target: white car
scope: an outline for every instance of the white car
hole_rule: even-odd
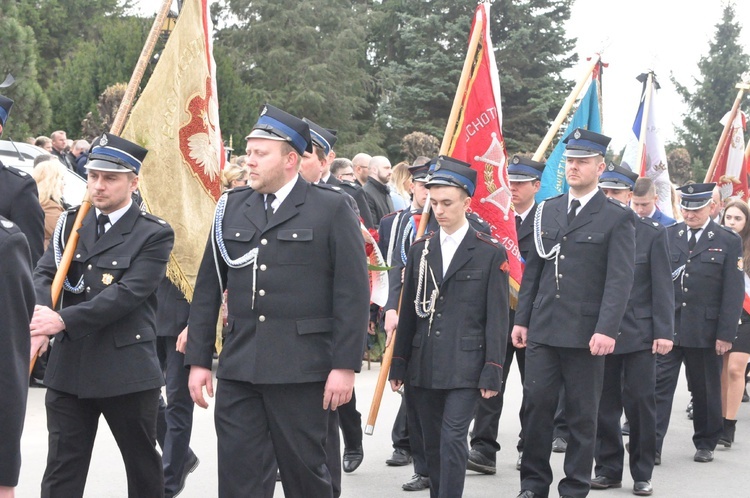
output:
[[[44,154],[48,154],[47,151],[39,147],[22,142],[18,142],[6,140],[0,140],[0,160],[4,165],[18,168],[30,174],[33,168],[34,160],[37,156]],[[72,206],[76,206],[80,205],[86,192],[86,181],[77,174],[71,171],[66,169],[65,184],[63,197],[65,202]]]

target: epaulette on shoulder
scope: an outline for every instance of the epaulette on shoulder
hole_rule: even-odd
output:
[[[426,233],[421,237],[413,241],[412,245],[431,239],[437,232],[431,232],[433,231]]]
[[[10,172],[19,177],[26,179],[31,179],[31,177],[29,174],[22,170],[11,166],[5,166],[5,169]]]
[[[472,212],[467,214],[467,218],[471,219],[480,224],[484,226],[489,226],[489,223],[484,220],[478,215],[476,213]]]
[[[663,227],[660,223],[656,221],[651,218],[645,217],[647,218],[642,218],[638,216],[639,221],[645,225],[649,226],[650,228],[658,231],[662,228],[666,229],[666,227]]]
[[[362,187],[355,182],[353,181],[341,181],[342,185],[345,185],[352,188],[356,190],[361,188]]]
[[[498,248],[502,248],[503,247],[499,240],[493,236],[477,231],[476,234],[477,239],[481,240],[481,241],[491,245]]]
[[[152,214],[145,211],[141,211],[141,216],[146,219],[159,224],[160,225],[164,227],[169,227],[169,226],[168,222]]]
[[[242,192],[252,191],[252,187],[246,185],[246,186],[235,187],[224,192],[230,195],[235,193]]]
[[[738,233],[733,230],[733,229],[723,225],[719,225],[721,228],[735,236],[740,237]]]
[[[381,220],[381,225],[383,220],[388,219],[394,217],[403,211],[394,211],[396,212],[389,213],[383,216],[383,217]]]
[[[9,220],[1,216],[0,217],[0,228],[6,232],[10,234],[16,233],[21,231],[16,224]]]
[[[622,209],[629,209],[629,207],[623,203],[618,200],[608,197],[607,196],[607,200],[614,205]]]
[[[341,187],[334,185],[327,184],[322,182],[318,182],[313,184],[312,185],[321,189],[338,193],[338,194],[342,194],[343,192],[341,188]]]

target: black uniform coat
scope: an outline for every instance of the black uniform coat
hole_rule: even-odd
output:
[[[67,277],[74,286],[82,275],[86,288],[78,295],[64,290],[61,300],[62,308],[59,312],[65,323],[66,330],[56,335],[43,381],[48,387],[83,398],[111,397],[160,387],[164,384],[156,350],[156,290],[165,271],[174,240],[173,232],[166,222],[141,211],[134,202],[123,216],[97,240],[96,210],[91,209],[78,232],[80,237]],[[50,287],[56,271],[54,246],[51,242],[35,271],[34,282],[38,304],[51,306]],[[68,212],[63,236],[67,239],[77,212],[76,208]]]
[[[0,486],[17,486],[21,462],[20,442],[24,421],[29,381],[29,361],[30,339],[29,325],[35,304],[35,299],[31,271],[31,257],[26,239],[18,226],[0,216],[0,292],[2,296],[0,300],[0,389],[7,401],[0,408]]]
[[[404,280],[403,303],[399,320],[390,379],[405,380],[412,386],[435,389],[480,388],[499,391],[502,383],[502,368],[507,342],[509,298],[508,275],[503,269],[508,266],[504,248],[488,236],[470,228],[456,250],[444,278],[442,274],[442,258],[439,233],[428,235],[414,242],[410,249]],[[431,327],[429,318],[417,317],[414,301],[423,297],[416,295],[421,254],[429,240],[427,263],[432,268],[438,284],[439,292]],[[424,281],[428,297],[435,287],[428,271]]]
[[[217,373],[218,378],[262,384],[324,382],[332,369],[360,370],[369,315],[369,285],[364,244],[357,220],[344,195],[326,185],[311,185],[300,178],[266,225],[264,196],[247,187],[229,192],[222,226],[224,240],[229,257],[235,259],[258,247],[255,302],[253,309],[253,264],[242,268],[229,268],[215,246],[215,240],[209,239],[199,272],[191,308],[186,363],[211,369],[216,321],[222,298],[222,284],[217,275],[217,267],[228,291],[228,326]]]
[[[636,217],[636,245],[634,282],[630,297],[617,339],[614,354],[621,354],[650,349],[655,339],[672,339],[674,327],[674,315],[671,310],[674,297],[669,260],[669,250],[666,228],[659,223],[649,218]]]
[[[31,253],[32,270],[44,252],[44,212],[39,201],[37,186],[33,178],[27,173],[16,168],[5,166],[0,161],[0,215],[15,223],[26,236]]]
[[[366,228],[373,228],[374,224],[371,212],[367,202],[367,198],[365,193],[361,186],[354,182],[348,181],[341,181],[332,175],[331,174],[326,182],[327,184],[340,187],[343,191],[351,196],[356,202],[360,217]]]
[[[164,277],[157,290],[157,301],[156,328],[157,336],[172,337],[177,337],[184,329],[187,325],[190,309],[190,304],[184,295],[180,290],[168,277]]]
[[[674,345],[696,348],[714,348],[716,339],[733,342],[736,336],[744,298],[744,278],[742,268],[742,245],[740,237],[730,229],[709,221],[691,253],[688,248],[688,228],[684,222],[668,227],[673,272],[684,264],[684,271],[674,280],[675,312]]]
[[[524,261],[527,261],[529,250],[535,250],[533,239],[533,227],[534,219],[538,204],[534,203],[531,209],[524,220],[522,222],[518,230],[517,236],[518,240],[518,247]]]
[[[635,243],[634,216],[632,210],[613,200],[609,200],[600,190],[585,204],[571,224],[567,225],[568,195],[564,194],[547,200],[544,205],[541,222],[542,240],[547,252],[557,243],[561,243],[557,269],[554,260],[543,260],[534,249],[529,251],[515,316],[515,324],[528,327],[528,341],[555,347],[588,348],[593,333],[601,333],[616,339],[633,283]]]

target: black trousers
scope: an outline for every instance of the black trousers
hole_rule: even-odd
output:
[[[605,357],[604,383],[599,407],[595,461],[595,475],[622,481],[624,462],[624,451],[620,421],[623,409],[630,425],[629,448],[629,458],[630,472],[634,481],[643,481],[650,480],[653,472],[656,447],[656,404],[655,395],[656,373],[656,356],[649,349],[625,354],[609,355]]]
[[[525,442],[521,466],[521,490],[529,490],[542,497],[547,497],[553,476],[549,462],[555,414],[559,401],[561,385],[565,387],[564,404],[569,431],[568,448],[565,456],[564,469],[566,476],[558,485],[559,494],[574,497],[585,497],[589,492],[594,453],[597,419],[597,409],[601,395],[604,366],[604,356],[592,356],[588,349],[555,347],[529,342],[527,347],[524,392],[526,403],[523,415],[523,425]]]
[[[344,446],[345,449],[354,449],[362,447],[363,440],[362,419],[361,413],[357,410],[356,393],[356,389],[352,390],[352,399],[346,404],[337,408],[340,429],[343,436]]]
[[[697,449],[714,450],[723,429],[723,423],[721,407],[721,386],[722,356],[716,355],[714,348],[691,348],[676,346],[666,355],[657,357],[656,391],[657,435],[656,451],[661,453],[665,436],[668,429],[672,408],[672,404],[681,366],[684,361],[693,401],[693,424],[694,428],[693,443]]]
[[[411,392],[420,417],[430,480],[430,498],[452,498],[462,496],[463,492],[469,448],[467,442],[469,428],[480,393],[477,388],[439,390],[421,388],[411,386]]]
[[[331,498],[333,494],[332,478],[326,463],[326,449],[329,413],[322,408],[324,382],[293,384],[261,384],[219,379],[216,394],[215,419],[218,446],[219,498],[267,498],[273,496],[274,478],[268,474],[272,470],[275,478],[274,454],[280,473],[285,496],[289,498]]]
[[[414,472],[423,476],[428,476],[429,472],[425,454],[424,443],[422,435],[422,426],[416,406],[407,380],[404,385],[404,391],[399,409],[393,426],[392,433],[393,449],[403,449],[409,451],[412,457],[413,461]]]
[[[174,495],[178,490],[187,458],[192,452],[189,446],[193,422],[193,410],[194,404],[191,398],[188,386],[189,370],[184,367],[184,355],[175,349],[177,337],[165,336],[158,336],[157,341],[157,351],[162,369],[165,374],[167,403],[160,396],[159,410],[157,422],[157,440],[162,450],[162,457],[164,473],[165,495],[168,497]]]
[[[100,416],[104,416],[120,449],[126,469],[129,498],[151,498],[164,496],[164,488],[161,457],[156,449],[156,424],[158,408],[159,388],[113,397],[93,399],[82,399],[70,394],[48,388],[45,399],[49,437],[47,464],[41,487],[41,497],[46,498],[74,498],[83,496],[85,484]]]

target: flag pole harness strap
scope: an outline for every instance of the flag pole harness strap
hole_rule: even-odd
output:
[[[545,252],[544,245],[542,240],[541,223],[544,205],[547,201],[542,201],[536,210],[533,222],[534,240],[536,251],[540,258],[547,260],[554,260],[555,268],[555,278],[557,291],[559,288],[559,276],[558,267],[559,255],[561,248],[559,243],[555,244],[550,251]]]
[[[64,250],[64,245],[61,245],[62,234],[65,228],[68,212],[64,211],[60,216],[56,225],[53,235],[53,245],[56,267],[59,268],[62,258],[62,254]],[[82,275],[77,285],[74,288],[66,276],[63,285],[63,290],[76,294],[80,294],[83,292],[85,285],[83,275]]]
[[[256,247],[238,258],[234,259],[230,258],[227,251],[223,237],[223,220],[225,212],[228,194],[224,193],[220,198],[216,207],[214,223],[212,227],[212,238],[217,242],[213,245],[214,259],[218,277],[222,285],[222,294],[224,290],[224,286],[221,277],[217,254],[217,250],[228,267],[235,269],[243,268],[252,264],[253,266],[253,284],[252,307],[254,310],[258,263],[257,265],[258,248]]]
[[[416,294],[417,297],[414,302],[416,314],[421,318],[429,318],[428,337],[430,334],[431,326],[435,309],[435,304],[438,298],[439,294],[438,286],[432,269],[427,262],[428,249],[430,240],[428,238],[425,242],[425,246],[422,252],[419,267],[418,282]],[[434,287],[428,300],[426,286],[424,282],[428,267]],[[420,300],[420,294],[422,299]]]

